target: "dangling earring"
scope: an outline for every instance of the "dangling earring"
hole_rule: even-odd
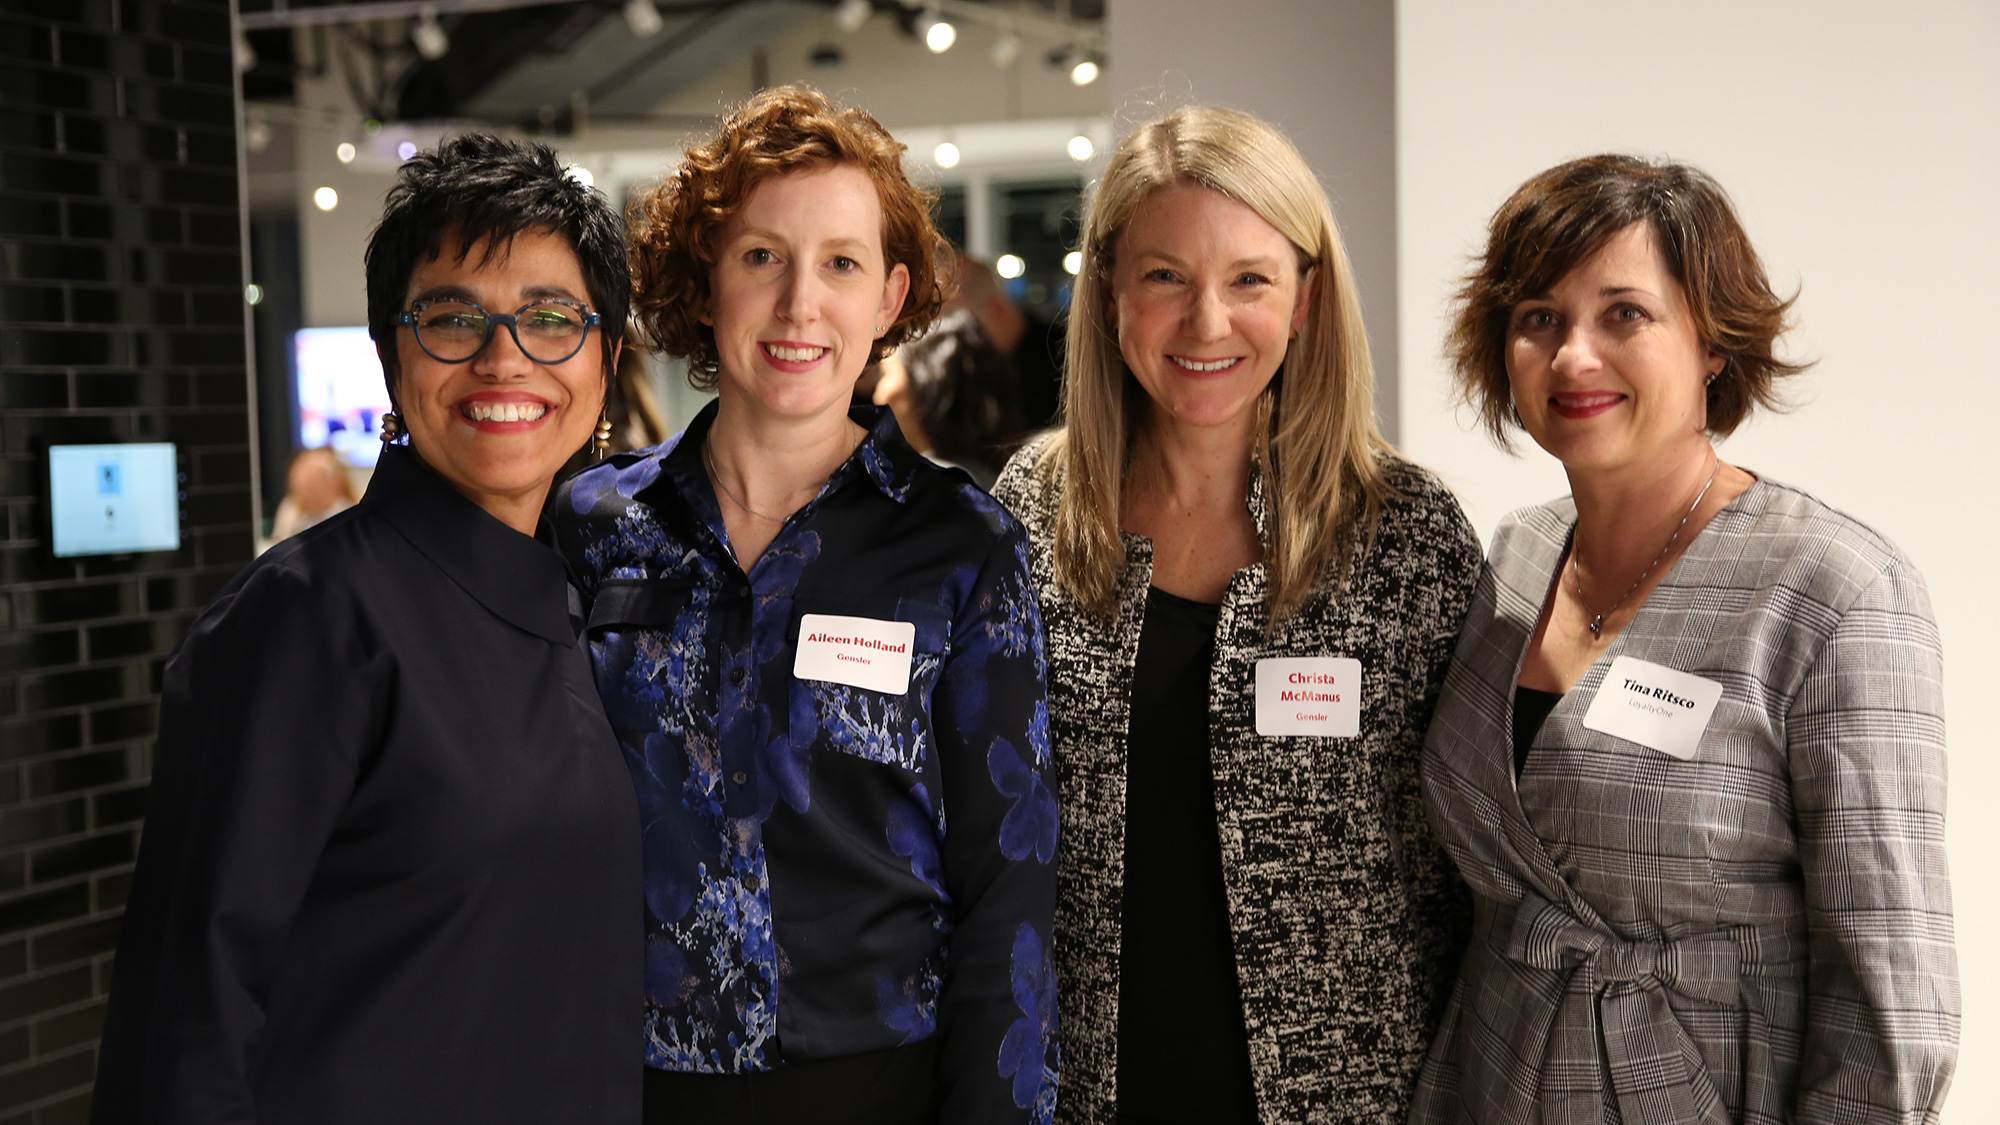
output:
[[[405,432],[400,418],[393,412],[384,412],[380,417],[380,440],[384,446],[394,444]]]
[[[613,429],[613,424],[605,417],[601,415],[600,420],[596,427],[593,442],[594,460],[602,460],[611,450],[611,436]]]

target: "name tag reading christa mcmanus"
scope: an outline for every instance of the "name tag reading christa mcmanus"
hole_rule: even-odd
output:
[[[1632,657],[1622,655],[1614,660],[1581,723],[1585,728],[1636,743],[1681,760],[1694,759],[1702,735],[1723,692],[1719,682]]]
[[[1362,665],[1357,659],[1336,657],[1304,657],[1300,658],[1268,658],[1257,661],[1255,673],[1255,722],[1258,735],[1351,738],[1359,734]]]
[[[905,694],[909,688],[915,627],[914,623],[834,615],[806,614],[801,617],[793,677],[842,684],[895,695]]]

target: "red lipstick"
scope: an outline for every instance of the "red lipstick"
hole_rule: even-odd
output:
[[[1625,401],[1626,396],[1616,392],[1603,391],[1556,394],[1550,397],[1550,404],[1556,415],[1569,420],[1580,420],[1595,417],[1612,409]]]

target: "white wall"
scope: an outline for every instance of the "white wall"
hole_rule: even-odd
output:
[[[1378,412],[1392,441],[1398,427],[1397,183],[1394,74],[1395,4],[1388,0],[1109,0],[1107,7],[1109,105],[1123,133],[1166,110],[1193,103],[1219,104],[1255,114],[1281,127],[1315,171],[1331,199],[1356,276],[1378,377]]]
[[[1801,382],[1798,411],[1755,421],[1722,448],[1726,458],[1810,491],[1891,535],[1925,571],[1945,641],[1952,780],[1949,831],[1965,1009],[1962,1059],[1947,1121],[1990,1120],[2000,1091],[2000,941],[1999,768],[1992,751],[2000,732],[1988,685],[2000,680],[2000,617],[1991,583],[2000,549],[1994,456],[2000,392],[1994,337],[2000,309],[2000,7],[1989,0],[1924,0],[1894,5],[1850,0],[1695,0],[1637,9],[1581,0],[1511,0],[1507,4],[1406,0],[1396,5],[1403,448],[1448,477],[1485,533],[1507,509],[1567,491],[1554,462],[1529,444],[1518,461],[1494,452],[1449,405],[1438,347],[1450,282],[1482,239],[1484,219],[1525,177],[1564,159],[1603,150],[1672,155],[1706,168],[1731,191],[1779,289],[1802,288],[1791,352],[1821,361]]]

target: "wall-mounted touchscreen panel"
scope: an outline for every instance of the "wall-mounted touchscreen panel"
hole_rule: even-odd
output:
[[[52,553],[59,557],[176,550],[181,544],[180,485],[175,446],[171,443],[130,443],[126,444],[58,445],[48,448],[49,495]]]

